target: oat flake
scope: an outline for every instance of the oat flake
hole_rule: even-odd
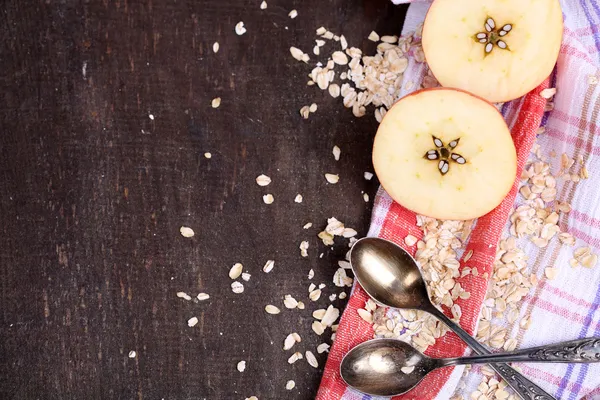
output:
[[[189,238],[193,237],[195,233],[194,233],[193,229],[183,226],[181,227],[180,228],[180,234],[184,237]]]

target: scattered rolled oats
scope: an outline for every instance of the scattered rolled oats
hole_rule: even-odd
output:
[[[242,273],[243,269],[243,265],[240,263],[235,263],[231,268],[229,272],[229,277],[234,280],[238,278],[239,278]]]
[[[338,98],[340,95],[340,86],[337,84],[333,83],[328,86],[328,90],[330,95],[334,98]]]
[[[308,257],[308,253],[309,243],[308,241],[302,241],[299,247],[300,248],[301,256],[304,257]]]
[[[193,299],[187,293],[183,292],[177,292],[177,294],[176,294],[178,298],[182,298],[189,301],[189,300]]]
[[[195,233],[194,233],[193,229],[183,226],[181,227],[180,228],[180,234],[184,237],[189,238],[193,237]]]
[[[335,174],[327,173],[326,172],[325,177],[328,183],[333,184],[334,184],[338,183],[339,179],[339,175]]]
[[[374,42],[378,42],[380,39],[379,35],[374,31],[373,31],[369,34],[368,38],[369,40]]]
[[[340,159],[341,151],[340,149],[336,144],[333,148],[332,153],[334,157],[335,160],[338,161]]]
[[[306,351],[305,354],[306,359],[309,365],[310,365],[315,368],[318,368],[318,363],[315,356],[314,355],[311,351]]]
[[[267,261],[263,267],[263,272],[268,273],[272,271],[274,267],[274,260],[267,260]]]
[[[331,304],[327,309],[321,320],[321,324],[327,327],[331,326],[336,322],[339,317],[340,313],[339,309],[335,308]]]
[[[344,52],[340,51],[337,51],[332,54],[332,58],[335,63],[339,65],[344,65],[348,64],[349,61],[347,56]]]
[[[302,353],[298,352],[291,354],[293,355],[288,358],[288,363],[291,364],[292,364],[299,360],[303,358],[303,357]]]
[[[312,269],[311,268],[308,274],[308,278],[309,280],[313,278],[314,276],[314,270]]]
[[[348,296],[347,295],[345,292],[341,292],[338,297],[338,298],[343,300],[344,299]]]
[[[288,15],[291,19],[293,19],[297,17],[298,13],[295,9],[293,11],[292,9]]]
[[[298,342],[295,337],[294,334],[290,334],[285,338],[284,343],[283,350],[289,350]]]
[[[330,345],[326,343],[322,343],[317,346],[317,350],[318,354],[320,354],[324,352],[328,352],[330,347]]]
[[[242,273],[241,276],[244,281],[248,282],[250,280],[251,276],[251,274],[247,273]]]
[[[256,183],[260,186],[266,186],[270,184],[271,182],[271,178],[263,174],[260,174],[256,179]]]
[[[297,307],[297,308],[302,310],[305,309],[305,306],[303,302],[301,301],[299,301]]]
[[[363,200],[368,203],[370,199],[368,194],[367,193],[363,193]]]
[[[243,284],[237,281],[233,281],[235,282],[232,282],[231,286],[233,293],[239,294],[244,292],[244,288]]]
[[[288,382],[287,380],[286,386],[286,390],[293,390],[295,386],[295,382],[293,380],[289,380]]]
[[[266,204],[272,204],[274,201],[274,196],[271,194],[265,194],[267,195],[263,195],[263,202]]]
[[[266,1],[262,1],[262,2],[260,6],[261,11],[262,10],[267,9],[267,3]]]
[[[213,46],[212,48],[214,53],[217,53],[218,52],[220,47],[218,42],[214,42]]]
[[[293,309],[297,307],[299,303],[297,303],[299,302],[290,295],[285,295],[284,299],[284,303],[285,307],[289,309]]]
[[[237,370],[240,372],[244,372],[246,367],[246,361],[242,361],[244,360],[237,362]]]
[[[194,327],[199,321],[197,317],[191,317],[187,322],[188,326],[190,327]]]
[[[318,321],[313,321],[312,325],[311,326],[312,330],[318,335],[322,335],[324,333],[325,327]]]
[[[297,203],[302,203],[303,199],[303,196],[301,194],[297,194],[294,200]]]
[[[308,119],[310,114],[310,107],[308,106],[303,106],[300,110],[300,115],[301,115],[303,119]]]
[[[247,31],[244,25],[244,23],[245,22],[241,21],[237,23],[235,27],[235,32],[236,34],[241,36],[242,35]]]
[[[204,155],[205,158],[210,159],[212,158],[212,154],[209,152],[205,152]]]
[[[298,48],[292,46],[291,48],[290,46],[290,52],[293,58],[297,60],[298,61],[302,61],[304,56],[304,52]]]
[[[303,229],[308,229],[312,227],[312,223],[308,222],[310,223],[306,223],[303,227]]]
[[[211,103],[212,108],[218,108],[220,106],[221,102],[221,98],[219,97],[215,98],[214,98]]]
[[[312,291],[311,291],[309,295],[310,300],[312,301],[316,301],[320,298],[321,294],[321,290],[320,289],[316,289]]]
[[[197,298],[197,300],[202,301],[208,300],[210,298],[209,294],[205,293],[200,293],[196,296]]]
[[[333,279],[334,285],[338,287],[342,287],[346,286],[351,287],[353,282],[353,279],[347,276],[346,270],[343,268],[338,268],[334,274]]]
[[[265,307],[265,311],[269,314],[275,315],[280,313],[281,311],[279,308],[273,305],[268,305],[266,306]]]
[[[133,350],[129,352],[128,357],[131,358],[135,358],[137,354],[136,351]]]
[[[309,108],[309,110],[311,113],[315,113],[317,111],[318,107],[316,103],[312,103]]]

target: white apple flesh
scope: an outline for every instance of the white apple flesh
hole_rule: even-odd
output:
[[[466,220],[482,216],[498,206],[510,190],[516,178],[516,151],[508,128],[502,116],[493,105],[478,97],[460,90],[443,88],[437,88],[418,91],[398,101],[386,114],[376,134],[373,151],[373,160],[375,171],[383,187],[395,201],[416,213],[435,218],[453,220]]]
[[[428,11],[423,27],[422,44],[427,62],[432,72],[442,86],[462,89],[477,95],[491,102],[505,102],[522,96],[535,88],[550,75],[556,63],[561,45],[563,29],[563,19],[559,0],[435,0]]]

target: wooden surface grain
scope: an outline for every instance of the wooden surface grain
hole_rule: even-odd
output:
[[[0,260],[0,399],[242,399],[254,395],[261,399],[314,399],[326,355],[317,355],[321,367],[314,369],[303,360],[291,366],[286,361],[291,353],[282,350],[284,336],[296,330],[303,338],[297,350],[312,350],[329,336],[317,337],[310,328],[312,310],[327,306],[329,294],[341,292],[330,283],[338,261],[348,248],[343,242],[326,249],[316,236],[332,215],[365,235],[371,207],[362,200],[362,190],[373,198],[378,182],[363,180],[363,172],[371,170],[370,149],[377,124],[371,113],[359,120],[327,93],[306,85],[311,66],[294,61],[288,51],[293,44],[312,54],[316,28],[323,26],[347,37],[349,43],[373,54],[375,45],[366,39],[369,33],[398,34],[405,8],[392,6],[387,0],[269,1],[267,10],[259,10],[259,0],[200,1],[196,0],[6,0],[0,10]],[[252,276],[243,294],[232,294],[227,270],[239,261]],[[312,282],[328,284],[319,302],[308,301],[309,269],[316,270]],[[210,300],[199,303],[176,298],[177,291],[210,293]],[[288,293],[308,304],[305,310],[285,310],[281,299]],[[314,101],[320,108],[307,120],[301,119],[298,110]],[[274,180],[266,189],[256,185],[254,179],[263,172]],[[280,315],[266,315],[263,307],[270,302],[284,309]],[[178,233],[182,224],[194,228],[196,236],[187,240]],[[302,239],[310,241],[309,258],[301,258],[298,247]],[[338,185],[327,185],[323,175],[328,172],[341,174]],[[275,269],[268,275],[260,270],[267,259],[275,259]],[[233,26],[244,20],[248,33],[237,37]],[[264,193],[273,193],[276,202],[267,206],[261,201]],[[330,151],[335,144],[343,150],[337,163]],[[235,370],[239,360],[247,360],[245,373]],[[222,97],[221,107],[213,110],[210,99]],[[189,329],[186,321],[196,315],[198,326]],[[294,391],[284,390],[289,379],[297,382]],[[296,20],[286,16],[291,9],[299,10]],[[293,203],[298,192],[305,198],[302,204]],[[220,42],[220,52],[211,52],[214,41]],[[301,227],[309,221],[315,225],[307,231]]]

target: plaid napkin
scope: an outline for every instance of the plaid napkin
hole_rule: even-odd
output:
[[[559,180],[557,199],[572,205],[572,211],[562,216],[560,223],[561,230],[571,233],[577,240],[575,247],[561,245],[555,237],[546,248],[539,248],[528,239],[518,240],[518,246],[527,254],[529,271],[539,277],[539,282],[521,302],[521,317],[528,316],[533,320],[528,330],[516,324],[507,324],[509,335],[517,340],[517,348],[530,347],[560,341],[595,336],[600,337],[600,264],[591,269],[569,266],[574,250],[588,245],[595,254],[600,253],[600,101],[600,6],[596,0],[562,0],[565,24],[564,37],[555,75],[523,98],[504,104],[502,113],[510,127],[518,155],[518,177],[529,157],[534,142],[540,146],[540,152],[547,157],[557,154],[550,162],[557,171],[560,167],[560,155],[564,153],[576,161],[581,156],[590,176],[579,183]],[[465,249],[465,254],[473,249],[473,256],[468,263],[469,267],[478,267],[479,276],[468,275],[458,281],[472,296],[467,300],[456,301],[462,308],[461,326],[471,333],[475,332],[488,285],[483,273],[491,274],[498,241],[508,229],[508,218],[513,207],[523,201],[516,196],[521,181],[517,180],[508,196],[498,208],[478,220]],[[373,327],[357,315],[357,309],[363,308],[368,297],[357,284],[342,317],[316,400],[362,400],[373,399],[348,388],[338,374],[342,357],[354,346],[373,337]],[[524,374],[558,399],[600,399],[600,364],[519,364]],[[449,399],[453,397],[470,399],[482,379],[481,367],[475,367],[463,378],[464,367],[435,370],[412,391],[396,399]],[[416,247],[407,248],[403,240],[409,234],[422,238],[421,228],[417,227],[415,214],[394,203],[384,190],[380,189],[376,198],[369,235],[392,240],[414,254]],[[467,347],[450,331],[425,353],[434,357],[456,356],[468,353]],[[417,0],[409,8],[404,27],[405,32],[412,31],[422,22],[430,2]],[[404,82],[420,82],[425,74],[423,65],[410,60]],[[546,101],[539,94],[546,87],[556,87],[555,106],[551,112],[544,113]],[[550,266],[558,268],[558,275],[553,281],[544,278],[544,269]],[[536,133],[541,124],[546,131],[536,138]],[[410,92],[403,89],[401,97]],[[393,0],[398,3],[409,0]]]

